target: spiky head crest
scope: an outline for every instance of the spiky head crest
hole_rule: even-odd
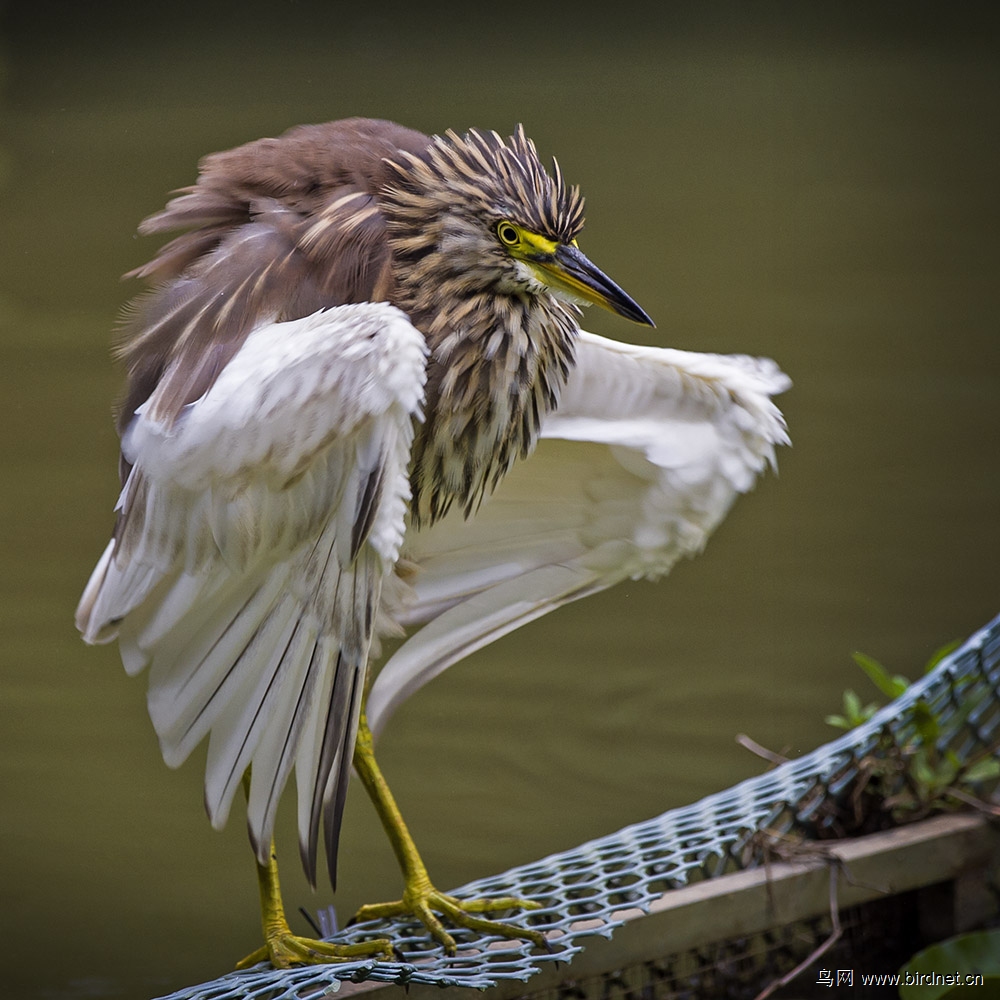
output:
[[[533,141],[527,137],[521,124],[506,141],[496,131],[484,132],[474,129],[462,136],[449,129],[443,136],[434,136],[422,158],[405,152],[396,167],[397,180],[384,195],[391,233],[433,228],[433,221],[445,213],[462,214],[486,224],[507,218],[534,232],[563,243],[575,239],[584,224],[584,200],[577,186],[567,185],[554,158],[551,176],[542,164]]]
[[[450,131],[443,137],[434,137],[431,149],[431,161],[445,177],[448,173],[478,191],[478,198],[484,210],[506,215],[533,231],[561,242],[569,242],[578,235],[584,223],[584,201],[577,186],[566,186],[557,161],[553,158],[551,175],[547,172],[538,155],[534,142],[525,135],[523,125],[519,124],[514,133],[505,142],[496,131],[485,133],[472,129],[463,138]]]

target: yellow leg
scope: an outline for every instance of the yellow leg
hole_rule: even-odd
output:
[[[450,954],[454,954],[456,946],[453,938],[446,930],[434,911],[443,915],[453,924],[479,932],[529,940],[537,946],[548,949],[548,943],[542,933],[515,925],[486,919],[475,914],[514,908],[537,909],[540,903],[511,897],[488,899],[462,900],[440,892],[432,884],[425,866],[375,759],[372,736],[364,713],[362,713],[353,760],[353,764],[375,807],[401,867],[404,878],[403,898],[395,902],[363,906],[354,917],[355,922],[404,915],[415,915]]]
[[[267,865],[256,864],[261,903],[262,923],[265,944],[236,964],[239,970],[268,959],[275,968],[287,968],[296,965],[328,963],[355,959],[376,955],[393,961],[394,955],[391,943],[385,938],[353,944],[334,944],[293,934],[286,919],[282,901],[274,845],[272,841]]]

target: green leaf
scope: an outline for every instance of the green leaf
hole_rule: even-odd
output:
[[[843,698],[845,714],[849,719],[855,720],[860,717],[862,710],[861,702],[859,696],[851,689],[847,689],[844,693]]]
[[[920,787],[922,793],[925,797],[927,792],[940,784],[937,773],[928,760],[925,751],[919,750],[911,760],[910,770],[913,777]]]
[[[894,699],[900,696],[910,685],[908,679],[899,675],[891,677],[886,669],[877,661],[860,652],[855,652],[851,655],[855,662],[870,678],[877,688],[889,697]]]
[[[900,969],[901,983],[899,993],[901,1000],[951,1000],[978,995],[982,997],[994,996],[1000,983],[1000,929],[960,935],[929,947],[917,953]],[[978,973],[985,977],[986,988],[964,986],[964,976]],[[952,981],[934,985],[907,983],[907,977],[913,979],[919,976],[929,976]]]
[[[943,757],[953,768],[956,773],[962,768],[962,761],[958,754],[955,750],[949,748],[944,751]]]
[[[925,666],[925,674],[929,673],[946,657],[961,645],[961,640],[955,640],[937,649],[932,655]]]
[[[929,746],[934,746],[940,733],[940,722],[926,701],[920,700],[913,707],[913,720],[923,744]]]
[[[1000,761],[990,758],[975,762],[962,773],[961,777],[962,783],[974,784],[1000,777]]]
[[[947,750],[938,764],[937,769],[938,779],[942,786],[950,785],[954,783],[961,769],[961,762],[956,753],[952,750]]]
[[[843,695],[843,714],[831,714],[825,718],[826,723],[835,727],[849,730],[869,720],[879,708],[873,703],[862,707],[861,698],[851,689],[846,689]]]

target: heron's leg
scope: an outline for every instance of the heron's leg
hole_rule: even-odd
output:
[[[475,914],[514,908],[537,909],[541,905],[535,902],[511,897],[467,900],[444,894],[435,888],[374,756],[372,737],[364,711],[362,712],[353,759],[354,766],[374,805],[401,867],[404,878],[403,899],[394,902],[362,906],[353,919],[362,921],[404,915],[415,915],[451,955],[455,953],[455,942],[434,912],[441,914],[453,924],[479,932],[529,940],[547,950],[548,944],[543,934],[517,925],[489,920]]]
[[[317,964],[344,961],[378,955],[393,961],[394,955],[391,943],[386,939],[379,939],[352,944],[335,944],[293,934],[287,921],[282,901],[274,843],[272,839],[267,864],[256,863],[260,897],[264,945],[237,963],[237,969],[247,968],[261,961],[269,961],[276,968],[287,968],[297,965]],[[243,784],[248,791],[248,773]]]

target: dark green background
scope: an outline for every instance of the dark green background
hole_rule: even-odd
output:
[[[217,836],[201,814],[201,755],[175,774],[163,767],[144,709],[144,682],[125,679],[113,648],[85,649],[71,627],[74,603],[109,529],[117,482],[109,407],[118,383],[107,352],[116,313],[131,291],[117,276],[148,258],[156,243],[134,237],[136,223],[192,178],[200,155],[301,123],[358,114],[389,117],[428,131],[477,126],[509,131],[518,120],[589,198],[583,248],[657,319],[655,332],[592,311],[587,326],[608,336],[688,349],[773,355],[796,382],[783,401],[795,446],[780,456],[781,471],[740,502],[704,555],[658,585],[631,584],[548,617],[462,664],[404,706],[382,743],[382,763],[435,876],[444,888],[558,850],[722,788],[762,768],[732,741],[738,731],[796,755],[833,735],[822,722],[848,684],[875,696],[848,656],[857,647],[912,677],[936,646],[969,633],[1000,610],[998,427],[1000,408],[997,34],[982,5],[844,4],[492,5],[488,8],[331,3],[92,5],[49,2],[5,8],[0,153],[0,795],[0,995],[31,998],[146,997],[223,973],[258,940],[253,868],[240,817]],[[342,849],[339,912],[399,893],[399,879],[367,801],[351,794]],[[295,870],[293,847],[286,870],[290,904],[318,905]],[[293,817],[285,811],[279,833],[290,845]]]

